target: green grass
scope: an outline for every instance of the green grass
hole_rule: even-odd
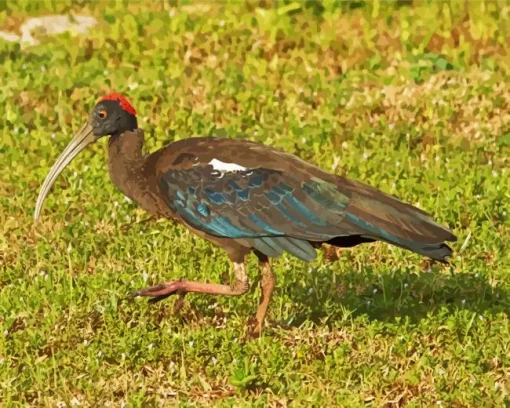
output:
[[[42,37],[39,46],[24,48],[0,40],[0,160],[0,406],[154,406],[160,404],[191,406],[420,406],[485,407],[510,406],[510,263],[509,259],[510,143],[509,5],[505,2],[415,2],[267,3],[167,3],[45,2],[20,1],[0,4],[0,29],[16,32],[28,16],[74,11],[95,16],[100,23],[89,35]],[[451,267],[431,264],[414,254],[382,244],[366,245],[337,252],[338,261],[306,264],[288,256],[273,262],[278,282],[263,338],[243,344],[245,323],[257,307],[256,262],[250,259],[251,293],[239,299],[189,295],[182,317],[172,316],[172,299],[153,305],[126,297],[133,289],[183,277],[217,282],[229,280],[228,260],[221,250],[164,220],[143,224],[146,214],[124,198],[108,180],[104,143],[98,143],[75,160],[58,180],[46,203],[40,223],[31,220],[37,193],[47,171],[100,96],[113,89],[127,94],[135,106],[151,152],[169,141],[197,135],[244,137],[284,149],[330,170],[370,184],[433,213],[438,222],[451,227],[459,237]]]

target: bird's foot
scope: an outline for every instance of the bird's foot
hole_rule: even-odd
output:
[[[177,293],[180,288],[180,283],[178,280],[173,282],[167,282],[163,283],[153,286],[134,291],[132,294],[135,297],[152,297],[154,298],[167,297]]]
[[[255,339],[260,337],[262,332],[262,326],[263,324],[260,320],[259,322],[256,316],[252,316],[248,321],[247,324],[247,338]]]
[[[181,281],[175,281],[173,282],[163,283],[153,286],[134,291],[132,294],[133,297],[151,297],[148,303],[156,303],[169,297],[173,295],[178,295],[179,297],[175,303],[174,308],[174,314],[178,314],[182,308],[184,304],[184,299],[187,292],[185,290],[182,286]]]

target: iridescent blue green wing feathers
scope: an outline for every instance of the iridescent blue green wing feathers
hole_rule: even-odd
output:
[[[317,255],[309,241],[324,242],[343,232],[339,226],[344,217],[349,198],[338,191],[335,185],[314,178],[302,179],[279,171],[264,168],[244,169],[240,171],[220,171],[208,164],[180,170],[170,170],[161,177],[160,184],[171,208],[193,227],[215,236],[246,240],[255,248],[269,256],[279,256],[285,251],[305,260],[311,260]],[[345,229],[344,234],[352,232]]]
[[[427,213],[367,185],[327,173],[295,156],[255,143],[238,139],[194,138],[173,143],[166,151],[153,158],[165,163],[158,181],[168,206],[187,224],[210,235],[233,239],[274,258],[286,251],[304,260],[312,260],[316,255],[314,247],[323,242],[339,246],[351,246],[359,243],[381,240],[439,260],[444,260],[451,255],[451,250],[444,242],[457,240],[452,233],[433,221]]]

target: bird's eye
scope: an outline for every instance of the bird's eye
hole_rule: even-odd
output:
[[[104,119],[107,117],[107,111],[103,109],[98,111],[98,116],[99,118]]]

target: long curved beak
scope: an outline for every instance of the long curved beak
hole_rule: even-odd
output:
[[[36,204],[34,218],[37,221],[39,217],[43,203],[48,193],[58,176],[64,169],[85,147],[94,142],[96,138],[93,134],[93,127],[87,122],[78,132],[58,158],[48,174],[41,188]]]

